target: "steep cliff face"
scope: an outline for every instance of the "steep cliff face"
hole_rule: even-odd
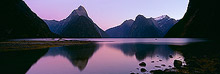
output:
[[[161,16],[153,19],[155,19],[157,23],[156,25],[158,28],[158,29],[162,31],[163,35],[161,36],[164,36],[170,29],[170,28],[174,26],[178,21],[172,18],[171,18],[167,15],[163,15]]]
[[[48,25],[49,26],[51,31],[62,36],[62,37],[66,37],[81,38],[94,38],[107,37],[108,35],[100,28],[96,25],[88,15],[86,9],[82,6],[80,6],[72,12],[67,18],[60,21],[50,20],[44,20]]]
[[[219,5],[217,0],[209,0],[211,1],[203,0],[190,0],[189,2],[188,9],[186,13],[182,19],[176,24],[170,30],[166,35],[165,37],[181,37],[198,38],[219,38],[220,36],[220,31],[219,29],[220,25],[218,20],[220,16],[219,7],[220,5]]]
[[[146,18],[142,15],[138,15],[135,20],[131,27],[130,36],[130,37],[139,38],[155,38],[162,37],[162,33],[156,26],[157,22],[152,18]]]
[[[93,22],[92,22],[87,18],[83,16],[79,16],[77,20],[75,21],[69,22],[69,23],[62,31],[60,35],[64,36],[65,37],[77,37],[75,38],[84,37],[94,38],[97,37],[101,37],[101,34],[98,32],[96,27],[95,27]]]
[[[30,8],[26,5],[24,1],[20,0],[4,0],[0,2],[1,8],[1,13],[0,13],[2,20],[1,19],[0,30],[0,39],[18,38],[30,38],[47,37],[51,37],[55,35],[49,30],[49,29],[45,22],[39,18],[36,14],[32,12]]]
[[[59,25],[59,21],[53,20],[44,20],[44,21],[48,26],[50,30],[54,33],[57,33],[58,28],[60,24]]]

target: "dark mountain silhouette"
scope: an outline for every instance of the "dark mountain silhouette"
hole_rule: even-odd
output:
[[[220,33],[219,27],[220,27],[218,20],[220,16],[219,12],[219,5],[217,0],[213,0],[209,1],[205,0],[189,0],[189,3],[187,11],[184,16],[182,20],[181,20],[176,24],[170,30],[166,35],[165,37],[180,37],[197,38],[218,38],[220,37],[219,33]]]
[[[1,19],[0,30],[0,39],[20,38],[31,38],[48,37],[53,37],[55,34],[52,33],[49,29],[45,22],[42,20],[33,12],[31,10],[25,3],[24,1],[20,0],[2,0],[0,4],[2,5],[1,8],[1,13],[0,13],[2,20]]]
[[[165,15],[155,18],[145,18],[144,16],[140,15],[138,16],[137,17],[135,21],[131,20],[127,20],[122,23],[121,25],[111,28],[107,30],[106,31],[107,34],[111,37],[126,37],[124,38],[129,37],[135,37],[133,38],[138,37],[163,37],[174,24],[177,23],[177,20],[174,19],[169,17],[170,16]]]
[[[44,20],[45,24],[46,22],[47,24],[48,25],[50,30],[54,33],[58,33],[57,32],[59,25],[59,21],[53,20]]]
[[[121,38],[125,37],[129,37],[131,28],[132,23],[133,25],[134,20],[131,19],[129,20],[124,21],[121,25],[111,28],[107,30],[106,31],[107,34],[111,37],[123,37]]]
[[[107,35],[104,31],[97,26],[92,20],[93,19],[90,19],[87,13],[87,12],[83,6],[79,6],[78,9],[74,10],[67,18],[60,21],[50,20],[44,20],[48,25],[49,26],[51,31],[64,37],[74,37],[78,38],[79,37],[84,37],[88,38],[92,37],[93,38],[106,37]]]
[[[141,38],[149,38],[162,37],[161,34],[162,33],[156,26],[156,21],[152,18],[146,18],[142,15],[138,15],[135,20],[131,27],[131,29],[130,34],[131,32],[130,37]]]

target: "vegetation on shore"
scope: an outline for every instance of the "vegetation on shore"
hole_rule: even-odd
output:
[[[86,44],[95,43],[91,41],[83,41],[71,40],[67,40],[65,41],[10,41],[0,42],[0,51],[9,51],[20,50],[24,50],[39,49],[53,47],[68,46],[73,45]]]

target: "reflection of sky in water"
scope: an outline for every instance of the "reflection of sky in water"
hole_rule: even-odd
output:
[[[27,73],[28,74],[81,74],[128,74],[131,72],[141,72],[136,69],[140,68],[139,63],[142,62],[146,62],[147,66],[145,67],[148,71],[150,70],[161,69],[163,70],[170,67],[167,66],[171,65],[173,68],[173,61],[176,59],[180,60],[184,60],[183,56],[169,48],[169,46],[165,45],[159,45],[140,43],[124,43],[110,42],[112,43],[106,42],[99,42],[96,46],[80,45],[82,46],[59,47],[51,48],[45,56],[38,60],[38,62],[31,67]],[[173,54],[173,58],[169,58],[170,53],[172,56]],[[155,66],[161,66],[162,67],[160,68],[156,68]],[[162,65],[163,64],[167,65],[164,67],[160,65]],[[143,41],[144,40],[140,40],[136,42]],[[150,62],[154,61],[154,63]],[[161,61],[158,60],[163,60]]]
[[[153,44],[159,44],[174,45],[185,45],[189,43],[198,42],[202,42],[207,41],[206,39],[196,38],[32,38],[28,39],[13,39],[10,41],[25,41],[23,40],[30,41],[59,41],[57,40],[61,41],[72,40],[87,41],[98,41],[102,42],[104,41],[106,43],[138,43]]]

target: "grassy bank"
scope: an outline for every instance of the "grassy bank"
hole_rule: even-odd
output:
[[[5,42],[0,42],[0,51],[9,51],[20,50],[24,50],[39,49],[53,47],[67,46],[74,45],[84,44],[95,43],[91,41],[3,41]]]

